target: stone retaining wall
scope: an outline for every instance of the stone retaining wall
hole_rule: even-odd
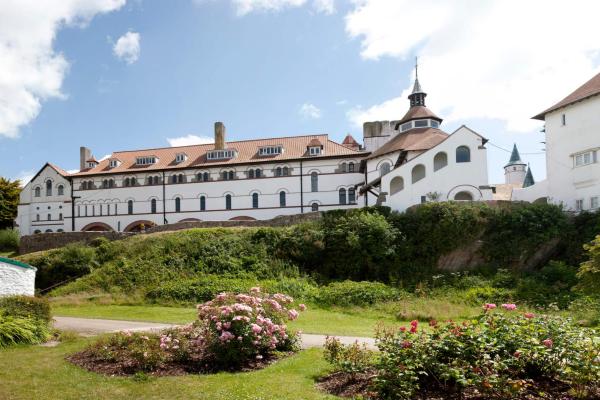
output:
[[[44,233],[24,236],[20,238],[19,254],[24,254],[56,248],[62,247],[70,243],[80,242],[89,243],[94,239],[100,237],[104,237],[110,240],[119,240],[137,234],[135,233],[113,232],[103,232],[95,231],[93,232],[78,232]],[[173,231],[196,228],[229,227],[278,227],[287,226],[304,222],[317,220],[321,217],[321,213],[317,212],[311,212],[311,213],[281,216],[268,220],[246,220],[224,221],[198,221],[184,222],[157,226],[146,230],[142,234]]]

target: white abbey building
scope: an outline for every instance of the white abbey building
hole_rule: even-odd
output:
[[[574,211],[597,210],[600,206],[600,73],[558,103],[533,118],[545,121],[546,147],[546,161],[547,179],[526,188],[513,190],[512,200],[534,201],[538,199],[546,199],[551,203],[564,205],[566,209]]]
[[[410,108],[404,117],[395,121],[368,122],[364,124],[364,146],[359,145],[349,134],[341,144],[331,141],[326,134],[226,142],[225,126],[219,122],[215,123],[215,144],[115,152],[107,159],[98,162],[87,148],[82,147],[80,153],[80,171],[70,174],[48,162],[22,190],[17,222],[21,235],[48,232],[103,230],[134,231],[157,225],[187,221],[204,221],[270,219],[277,216],[335,209],[344,209],[379,204],[402,210],[419,203],[435,200],[487,200],[492,198],[492,189],[488,184],[485,138],[463,125],[450,135],[440,129],[442,120],[425,107],[425,94],[421,89],[417,78],[410,98]]]

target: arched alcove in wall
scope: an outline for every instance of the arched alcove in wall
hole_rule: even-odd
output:
[[[113,228],[108,225],[108,224],[101,222],[93,222],[88,224],[81,229],[81,231],[87,232],[96,231],[113,231]]]

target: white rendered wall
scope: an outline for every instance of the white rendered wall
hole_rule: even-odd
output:
[[[18,211],[17,222],[20,235],[27,235],[32,234],[37,231],[44,232],[49,231],[56,232],[60,230],[71,230],[65,224],[65,220],[70,217],[71,211],[70,194],[71,190],[69,181],[55,171],[52,167],[46,166],[35,178],[24,187],[20,195],[20,203],[18,207]],[[52,181],[52,196],[46,196],[46,181]],[[58,196],[58,187],[60,184],[65,188],[62,196]],[[35,197],[35,188],[40,187],[40,197]]]
[[[584,209],[590,209],[590,199],[594,196],[600,196],[600,163],[596,163],[577,167],[574,166],[574,154],[596,149],[600,162],[600,96],[595,96],[550,113],[545,116],[547,180],[543,182],[537,183],[526,190],[514,190],[513,199],[533,201],[541,197],[548,197],[548,201],[555,204],[563,204],[567,210],[576,210],[575,202],[579,199],[583,200]],[[562,117],[564,113],[566,124],[562,125]]]
[[[439,201],[453,200],[456,194],[463,191],[470,193],[475,201],[492,199],[492,190],[480,188],[488,185],[487,166],[487,150],[482,147],[482,138],[463,126],[453,133],[443,142],[407,162],[383,177],[381,184],[382,191],[387,192],[387,199],[384,205],[389,206],[394,210],[402,211],[411,206],[422,202],[422,197],[432,192],[440,194]],[[472,161],[463,163],[456,163],[455,151],[458,146],[469,146]],[[435,155],[440,152],[446,152],[448,159],[448,165],[436,171],[433,170]],[[425,165],[426,177],[412,184],[412,169],[419,164]],[[391,195],[390,184],[391,180],[396,177],[402,177],[404,181],[404,189]]]
[[[35,282],[36,270],[34,269],[20,267],[0,261],[0,296],[15,295],[24,295],[33,296],[35,291]]]
[[[161,226],[165,217],[169,224],[188,219],[211,221],[227,220],[238,217],[248,217],[256,219],[270,219],[276,216],[311,212],[311,203],[318,203],[320,211],[341,208],[354,208],[362,206],[357,196],[354,204],[339,204],[339,188],[347,190],[362,183],[365,177],[359,171],[360,158],[337,158],[333,159],[307,159],[302,162],[302,183],[303,201],[301,202],[300,161],[275,164],[257,164],[222,168],[194,169],[166,172],[165,177],[168,183],[172,174],[185,173],[187,183],[165,185],[166,212],[163,217],[163,185],[145,186],[148,176],[162,176],[162,172],[121,175],[74,178],[75,195],[81,198],[76,200],[75,219],[76,230],[81,230],[93,224],[102,223],[117,231],[123,231],[131,224],[140,221],[148,221]],[[93,181],[98,188],[106,178],[115,179],[115,187],[110,189],[79,190],[82,180]],[[236,180],[219,180],[222,170],[235,170]],[[139,186],[122,188],[124,178],[136,176]],[[197,173],[209,171],[212,182],[195,182]],[[247,179],[247,170],[260,168],[264,177]],[[311,192],[311,175],[313,171],[318,173],[318,191]],[[355,173],[342,172],[340,164],[354,162]],[[274,176],[276,167],[288,167],[290,176]],[[253,208],[252,193],[259,193],[259,208]],[[280,207],[280,191],[286,192],[286,207]],[[227,211],[225,197],[229,193],[232,197],[232,209]],[[206,211],[200,211],[200,196],[206,198]],[[181,212],[175,212],[175,198],[181,198]],[[151,198],[157,199],[156,213],[151,212]],[[133,214],[128,215],[128,200],[133,200]],[[113,212],[116,204],[117,215]]]
[[[523,184],[526,176],[526,164],[515,164],[517,165],[512,165],[505,167],[505,184]]]

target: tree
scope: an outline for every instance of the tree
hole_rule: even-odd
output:
[[[592,243],[584,245],[584,248],[589,256],[589,260],[582,263],[578,273],[578,277],[580,280],[578,287],[587,293],[593,296],[600,296],[599,286],[600,288],[600,235],[598,235]]]
[[[13,222],[17,215],[17,210],[19,202],[19,197],[21,190],[21,183],[19,180],[11,181],[8,179],[0,177],[0,229],[9,228],[13,226]]]

